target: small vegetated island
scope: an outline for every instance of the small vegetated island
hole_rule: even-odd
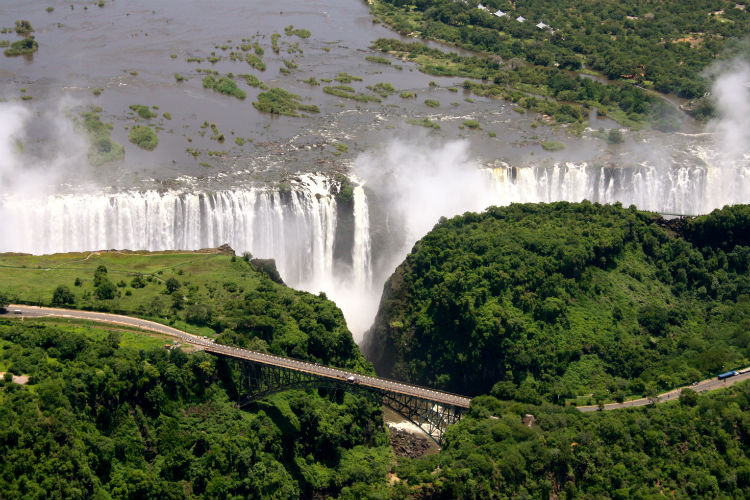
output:
[[[90,164],[96,166],[100,166],[104,164],[119,161],[123,159],[125,155],[124,147],[116,141],[111,138],[111,131],[114,126],[110,123],[103,123],[100,118],[101,107],[93,107],[88,111],[82,112],[77,120],[77,124],[85,131],[91,143],[87,156]]]

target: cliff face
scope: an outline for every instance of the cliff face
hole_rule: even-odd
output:
[[[390,319],[398,316],[400,307],[405,300],[405,290],[403,286],[403,268],[405,264],[401,264],[394,272],[384,285],[380,303],[373,325],[365,334],[362,349],[365,358],[373,363],[377,374],[388,377],[394,377],[394,368],[403,355],[395,346],[396,339],[400,333],[397,322]]]

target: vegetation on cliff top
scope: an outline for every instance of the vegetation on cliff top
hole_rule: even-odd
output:
[[[447,499],[470,498],[492,499],[543,498],[578,499],[591,498],[623,500],[667,497],[680,498],[748,498],[750,492],[750,386],[746,383],[707,396],[686,391],[679,401],[641,409],[582,414],[575,410],[546,405],[541,406],[501,401],[487,395],[474,399],[469,414],[449,429],[441,454],[416,460],[400,459],[394,473],[401,479],[393,498]],[[521,416],[533,414],[537,424],[531,428],[523,424]]]
[[[48,256],[0,254],[0,293],[5,293],[11,300],[35,304],[54,305],[55,291],[62,285],[73,295],[72,301],[64,301],[73,308],[117,312],[151,319],[199,334],[214,337],[221,342],[359,371],[368,369],[347,327],[341,311],[323,295],[319,296],[293,290],[277,283],[280,279],[272,262],[233,257],[218,253],[133,253],[103,252],[94,254],[60,254]]]
[[[567,398],[594,393],[594,399],[617,399],[671,388],[750,363],[750,205],[735,206],[686,222],[681,235],[659,224],[658,215],[596,204],[563,202],[547,205],[513,205],[441,221],[417,245],[387,283],[376,320],[365,349],[380,374],[471,395],[490,393],[500,398],[537,403],[544,400],[563,404]]]

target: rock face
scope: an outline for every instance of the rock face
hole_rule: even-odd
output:
[[[394,372],[394,366],[397,362],[398,352],[394,344],[394,330],[399,329],[399,323],[390,320],[399,308],[404,297],[403,280],[403,263],[386,282],[384,286],[377,314],[372,327],[366,332],[361,349],[366,358],[374,364],[375,369],[377,374],[393,376]]]
[[[391,446],[396,456],[412,458],[418,458],[423,456],[429,452],[431,448],[428,438],[419,436],[413,433],[393,427],[390,427],[390,434]]]

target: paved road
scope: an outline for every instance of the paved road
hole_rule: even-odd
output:
[[[293,370],[340,381],[348,381],[352,376],[358,385],[430,400],[440,404],[468,408],[470,404],[470,399],[462,396],[382,378],[363,375],[348,371],[307,362],[214,343],[211,339],[195,335],[158,323],[146,320],[122,315],[76,310],[18,305],[10,304],[7,308],[9,312],[6,316],[21,318],[26,317],[56,317],[69,318],[123,325],[156,332],[179,338],[182,342],[191,344],[209,352]],[[20,310],[20,315],[14,312]]]
[[[696,384],[679,388],[660,394],[652,400],[655,402],[662,402],[677,399],[684,388],[691,389],[697,392],[703,392],[710,391],[727,387],[739,382],[750,379],[750,372],[746,372],[723,380],[719,380],[715,377],[701,381]],[[621,403],[610,403],[604,405],[604,410],[611,410],[642,406],[646,406],[652,402],[647,398],[640,398],[633,400],[625,401]],[[592,412],[600,410],[598,405],[582,406],[578,407],[581,412]]]

